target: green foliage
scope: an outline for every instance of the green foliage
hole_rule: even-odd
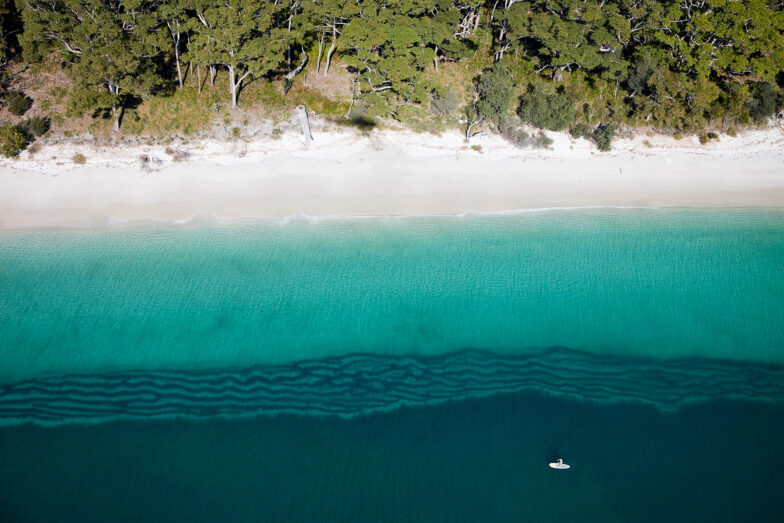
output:
[[[600,151],[605,152],[611,150],[611,144],[616,135],[618,128],[617,124],[600,124],[593,132],[591,136]]]
[[[558,131],[565,129],[571,125],[576,116],[576,110],[570,97],[562,91],[550,94],[538,85],[532,85],[526,93],[521,96],[518,113],[523,120],[540,128]]]
[[[50,122],[48,118],[36,116],[22,121],[16,127],[26,136],[27,140],[31,142],[36,138],[41,136],[47,132],[50,126]]]
[[[74,82],[76,95],[70,96],[68,114],[76,115],[91,111],[112,110],[118,125],[124,108],[131,104],[140,96],[151,94],[162,82],[156,59],[160,53],[156,30],[159,22],[156,16],[157,2],[142,0],[125,1],[87,0],[63,0],[56,2],[20,0],[25,30],[21,38],[27,60],[39,58],[52,50],[58,53],[63,61],[70,64],[68,71]]]
[[[334,81],[314,82],[323,92],[296,84],[286,99],[279,89],[283,78],[290,85],[302,57],[306,75],[334,76],[335,62],[349,71],[353,106],[364,117],[389,116],[426,130],[452,124],[459,107],[468,99],[466,128],[483,118],[513,141],[519,141],[504,124],[516,95],[530,83],[517,112],[525,122],[550,130],[572,129],[573,136],[596,136],[587,130],[603,122],[698,134],[709,128],[726,129],[765,121],[781,109],[784,72],[784,4],[766,0],[537,0],[492,2],[484,0],[47,0],[16,0],[16,8],[8,0],[0,3],[0,73],[18,35],[25,61],[37,64],[54,56],[74,82],[66,107],[68,116],[112,117],[133,132],[162,129],[194,132],[208,125],[210,115],[200,98],[192,109],[181,104],[180,93],[192,89],[185,98],[197,98],[214,73],[227,101],[213,103],[213,115],[239,103],[263,105],[268,112],[281,113],[292,107],[292,97],[336,121],[348,112],[347,87]],[[182,117],[158,101],[169,98],[188,116]],[[153,122],[153,114],[160,110],[169,121]],[[49,95],[56,104],[64,97],[53,92]],[[186,62],[196,66],[189,74]]]
[[[441,12],[440,3],[430,0],[409,0],[402,2],[382,3],[376,0],[360,0],[360,2],[345,2],[344,20],[338,42],[338,49],[343,55],[343,62],[355,72],[359,97],[363,98],[369,110],[376,114],[394,114],[399,106],[407,102],[424,103],[428,101],[431,86],[422,72],[430,66],[435,67],[440,48],[453,37],[450,17],[436,16]]]
[[[21,93],[13,91],[6,96],[5,102],[10,113],[17,116],[23,115],[32,106],[32,100],[28,97]]]
[[[515,88],[514,81],[508,68],[502,62],[497,62],[490,68],[485,70],[480,77],[476,90],[478,95],[478,100],[476,103],[476,108],[480,116],[484,116],[487,120],[498,123],[507,113],[510,107]]]
[[[590,126],[584,123],[578,123],[570,129],[570,134],[575,138],[581,138],[590,139],[593,131]]]
[[[24,135],[16,126],[8,125],[2,125],[0,128],[0,154],[9,158],[15,156],[25,148],[27,144],[27,141]]]
[[[285,30],[282,26],[284,18],[282,14],[285,3],[271,0],[202,0],[197,10],[197,16],[192,22],[194,35],[187,56],[198,64],[217,64],[225,66],[229,74],[229,85],[232,107],[237,107],[238,96],[245,80],[264,75],[278,67],[285,59],[286,39]]]
[[[751,92],[752,97],[747,104],[750,116],[757,123],[762,123],[775,114],[780,108],[782,104],[782,98],[772,84],[768,82],[758,82],[753,85]]]

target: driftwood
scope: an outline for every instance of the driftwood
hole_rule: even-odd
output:
[[[313,138],[311,133],[307,111],[304,105],[298,105],[296,108],[298,118],[303,135],[305,139],[305,146],[309,148]]]

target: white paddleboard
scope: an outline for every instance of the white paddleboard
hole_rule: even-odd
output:
[[[563,460],[559,460],[556,462],[549,463],[549,467],[555,469],[565,470],[570,468],[570,465],[563,463]]]

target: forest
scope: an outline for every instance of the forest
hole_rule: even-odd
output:
[[[148,100],[176,96],[178,91],[220,90],[227,111],[243,106],[245,89],[256,81],[274,84],[282,97],[304,77],[329,76],[339,67],[347,75],[347,110],[335,119],[441,121],[462,129],[467,139],[480,129],[490,129],[519,144],[530,143],[529,129],[564,131],[595,140],[600,149],[607,150],[617,129],[643,127],[664,133],[733,133],[742,126],[759,125],[776,116],[784,104],[784,0],[68,0],[0,0],[0,61],[3,102],[13,114],[23,114],[30,100],[25,93],[14,91],[10,64],[52,65],[65,71],[71,82],[64,99],[68,118],[87,115],[112,121],[116,132],[121,129],[125,112]],[[0,140],[7,155],[52,124],[41,116],[16,125],[0,126]]]

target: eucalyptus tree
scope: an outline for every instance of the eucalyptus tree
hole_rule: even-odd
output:
[[[183,47],[183,35],[187,38],[190,28],[188,23],[190,16],[188,9],[192,3],[187,0],[161,0],[160,4],[157,9],[157,16],[162,20],[166,35],[170,39],[174,55],[177,73],[179,88],[184,86],[181,58]]]
[[[356,72],[356,82],[361,97],[380,112],[394,113],[397,107],[406,102],[423,102],[428,99],[429,91],[423,72],[436,58],[436,46],[450,36],[433,25],[432,17],[439,9],[439,0],[403,0],[384,2],[377,0],[359,0],[357,4],[360,13],[343,26],[337,48],[343,52],[343,62]]]
[[[70,103],[73,112],[80,113],[90,110],[108,109],[113,113],[115,130],[119,129],[124,109],[129,102],[138,96],[150,94],[163,81],[157,70],[156,59],[160,52],[155,37],[158,27],[158,20],[154,13],[158,3],[153,0],[18,0],[26,30],[20,38],[22,45],[34,56],[53,48],[66,64],[75,86]]]
[[[236,108],[239,93],[246,79],[266,74],[282,65],[285,60],[286,38],[286,29],[281,27],[285,6],[282,2],[270,0],[208,0],[197,3],[196,21],[193,25],[194,34],[191,40],[190,55],[202,63],[212,63],[224,66],[228,72],[232,108]]]
[[[325,63],[323,75],[328,74],[333,54],[338,49],[338,39],[342,32],[342,28],[354,18],[361,15],[362,2],[355,0],[306,0],[303,4],[303,9],[316,36],[317,48],[316,71],[320,72],[323,58]],[[324,52],[327,39],[329,39],[329,46],[326,50],[326,57]]]
[[[707,77],[712,73],[734,80],[760,79],[774,81],[777,73],[784,69],[784,13],[781,2],[768,2],[764,0],[731,1],[727,0],[682,0],[678,2],[668,2],[665,14],[657,19],[660,29],[653,35],[655,42],[667,51],[669,64],[676,71],[695,76]]]

